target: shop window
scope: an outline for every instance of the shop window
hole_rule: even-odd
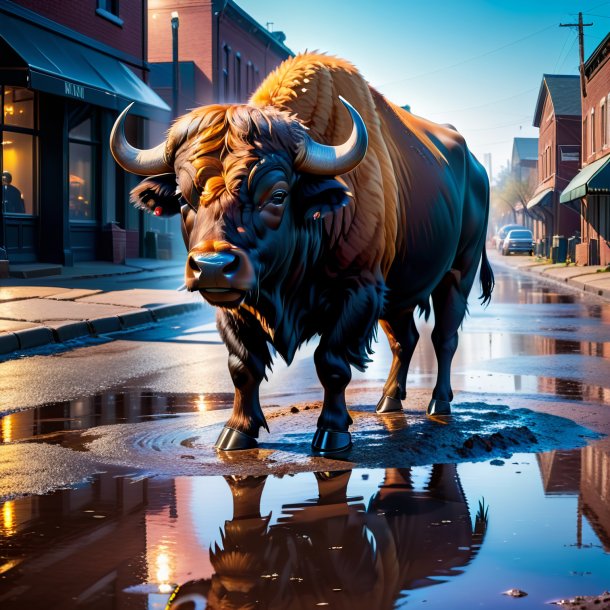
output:
[[[23,88],[8,86],[0,89],[0,96],[2,103],[2,119],[0,123],[2,184],[2,210],[8,214],[19,214],[34,215],[38,214],[37,177],[37,159],[38,141],[36,127],[36,100],[35,93]]]
[[[34,158],[36,140],[33,135],[4,131],[2,143],[2,195],[5,212],[33,215],[37,213],[34,183]]]
[[[34,128],[34,92],[27,89],[11,87],[6,87],[4,93],[4,99],[3,116],[5,125],[21,127],[32,129]]]
[[[97,143],[94,138],[94,126],[92,117],[84,118],[70,129],[69,134],[69,216],[70,220],[87,221],[96,221],[96,208],[94,184],[96,151]]]

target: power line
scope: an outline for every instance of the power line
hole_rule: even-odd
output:
[[[449,65],[412,76],[376,85],[375,88],[379,89],[386,86],[400,83],[431,75],[445,70],[450,69],[492,54],[537,35],[552,28],[556,27],[556,23],[545,27],[532,33],[496,48]]]
[[[472,106],[456,109],[451,110],[451,109],[438,112],[430,113],[426,114],[432,116],[437,115],[446,115],[450,113],[460,112],[470,110],[481,108],[491,105],[497,104],[532,92],[538,89],[538,87],[533,87],[525,91],[492,101],[483,104]]]

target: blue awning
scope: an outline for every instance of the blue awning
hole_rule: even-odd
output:
[[[149,118],[167,119],[170,109],[164,101],[120,60],[95,49],[9,14],[2,14],[0,21],[0,38],[12,51],[12,57],[0,59],[0,69],[4,74],[12,72],[17,76],[25,70],[27,74],[25,85],[32,89],[46,92],[116,110],[122,110],[131,102],[135,102],[132,114]],[[20,59],[23,65],[14,65],[16,59]],[[0,52],[0,57],[7,54]]]
[[[579,199],[590,193],[595,193],[606,194],[610,193],[610,155],[606,155],[585,167],[575,176],[562,193],[560,197],[560,203],[566,203]]]

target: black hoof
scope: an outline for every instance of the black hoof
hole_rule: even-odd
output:
[[[376,411],[378,414],[393,413],[402,411],[402,402],[398,399],[387,396],[383,396],[378,403],[376,407]]]
[[[440,400],[432,398],[428,406],[427,415],[451,415],[451,403],[448,401]]]
[[[238,430],[231,428],[225,426],[222,431],[215,445],[215,448],[222,451],[231,451],[257,448],[258,444],[256,439]]]
[[[335,431],[321,428],[317,428],[312,441],[312,448],[315,453],[323,456],[337,454],[348,450],[352,447],[351,434],[346,431]]]

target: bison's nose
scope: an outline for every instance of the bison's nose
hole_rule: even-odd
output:
[[[255,276],[252,264],[246,252],[238,248],[216,251],[207,251],[193,248],[188,257],[185,279],[185,284],[189,290],[199,290],[205,298],[212,302],[223,301],[236,301],[238,296],[242,296],[254,287]]]
[[[216,276],[220,274],[229,279],[238,271],[240,265],[240,261],[239,257],[231,252],[211,252],[207,253],[199,253],[190,257],[191,268],[196,271],[199,271],[203,276],[208,275]]]

